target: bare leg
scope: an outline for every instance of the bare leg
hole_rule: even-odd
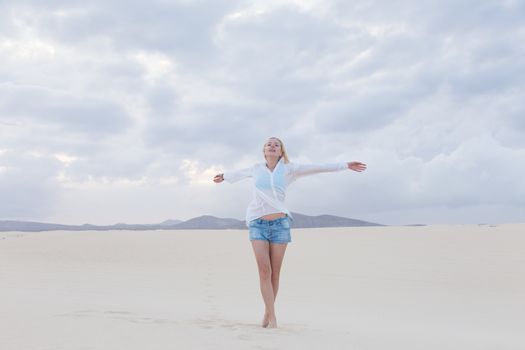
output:
[[[279,281],[281,268],[284,256],[288,244],[276,244],[270,243],[270,259],[272,275],[271,275],[273,291],[274,295],[274,303],[276,298],[279,287]]]
[[[279,283],[279,279],[280,271],[286,247],[286,244],[270,244],[265,241],[255,240],[251,242],[255,255],[259,272],[261,293],[265,304],[265,314],[262,325],[264,327],[275,328],[277,325],[274,306],[275,298],[277,294]]]
[[[271,281],[270,245],[267,241],[257,240],[252,240],[252,245],[256,259],[259,273],[261,293],[265,304],[265,318],[262,325],[263,327],[267,327],[272,320],[275,323],[274,297],[273,289]]]

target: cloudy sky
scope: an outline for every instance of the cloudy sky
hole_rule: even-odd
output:
[[[306,0],[223,1],[5,0],[0,2],[0,220],[14,219],[78,224],[153,223],[169,219],[186,219],[205,214],[242,219],[251,196],[249,179],[235,184],[213,184],[214,174],[263,161],[261,149],[268,136],[282,137],[292,161],[304,164],[359,160],[369,165],[365,173],[346,171],[303,178],[290,186],[287,199],[290,210],[310,215],[331,214],[387,224],[505,223],[525,221],[525,0],[366,1]]]

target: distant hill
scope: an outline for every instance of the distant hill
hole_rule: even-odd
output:
[[[178,229],[241,229],[246,228],[244,221],[239,220],[231,218],[219,218],[214,216],[208,215],[204,215],[197,217],[193,218],[176,225],[175,228]]]
[[[350,227],[373,226],[384,226],[384,225],[343,217],[328,215],[310,216],[291,212],[294,219],[292,224],[293,228],[307,228],[330,227]]]
[[[167,220],[157,224],[132,224],[120,223],[112,225],[94,225],[90,224],[76,225],[69,225],[24,221],[0,221],[0,232],[13,231],[23,231],[30,232],[59,230],[76,231],[98,230],[102,231],[107,230],[161,230],[168,229],[172,230],[177,229],[247,229],[245,221],[231,218],[221,218],[209,215],[204,215],[184,221],[178,220]],[[310,216],[297,213],[291,213],[294,219],[292,223],[293,228],[345,227],[368,226],[385,226],[379,224],[348,218],[329,215]]]
[[[169,219],[170,220],[166,220],[159,224],[159,225],[164,226],[172,226],[180,223],[184,221],[180,220],[177,220]]]

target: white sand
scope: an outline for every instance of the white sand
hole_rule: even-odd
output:
[[[259,326],[263,313],[255,261],[246,231],[148,231],[0,233],[0,350],[173,349],[324,349],[481,350],[525,349],[525,225],[502,225],[496,226],[459,225],[455,226],[298,229],[292,231],[293,241],[285,257],[276,308],[280,329],[264,329]]]

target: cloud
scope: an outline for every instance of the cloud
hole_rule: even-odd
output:
[[[0,211],[3,217],[10,218],[22,218],[27,220],[31,220],[44,218],[54,213],[57,208],[56,204],[59,196],[59,186],[55,177],[60,165],[59,160],[34,152],[19,153],[12,150],[4,150],[0,155],[0,192],[2,199],[0,202]]]
[[[122,109],[110,101],[106,101],[93,98],[79,97],[61,91],[29,86],[19,86],[11,84],[0,85],[1,100],[0,105],[0,113],[8,120],[15,120],[19,122],[49,124],[60,127],[63,132],[72,132],[88,134],[92,137],[103,136],[117,132],[129,126],[130,120]]]
[[[33,1],[21,1],[9,6],[12,16],[25,26],[38,31],[41,36],[52,39],[66,45],[75,46],[89,45],[94,41],[107,41],[116,51],[134,51],[138,49],[176,55],[187,64],[201,64],[213,57],[213,47],[210,34],[217,22],[236,5],[236,1],[171,1],[152,1],[146,5],[139,1],[119,2],[93,1],[88,3],[75,1],[52,1],[45,4]]]

